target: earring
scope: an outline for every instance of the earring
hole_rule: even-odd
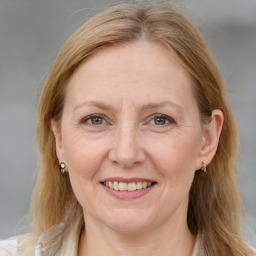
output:
[[[207,167],[203,161],[202,160],[202,164],[201,171],[205,173],[207,172]]]
[[[63,162],[62,161],[59,165],[61,173],[64,174],[67,172],[65,170],[66,166],[64,162]]]

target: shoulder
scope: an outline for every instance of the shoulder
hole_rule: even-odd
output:
[[[24,235],[20,235],[16,237],[10,238],[6,240],[0,240],[0,256],[19,256],[23,255],[28,256],[42,256],[41,248],[40,245],[32,234],[26,234]]]
[[[0,256],[18,256],[18,244],[17,239],[13,238],[9,238],[11,239],[4,240],[0,240]]]

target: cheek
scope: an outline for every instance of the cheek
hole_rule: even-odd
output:
[[[200,146],[199,142],[199,138],[194,136],[194,140],[186,139],[187,136],[173,136],[167,139],[166,139],[160,143],[155,143],[151,155],[154,159],[153,163],[154,162],[157,166],[163,176],[170,185],[174,185],[178,183],[191,184],[195,171],[196,164]],[[190,137],[193,138],[193,136]]]
[[[91,140],[82,135],[78,135],[78,136],[67,138],[65,142],[64,141],[65,156],[69,173],[70,180],[72,187],[77,199],[84,209],[89,212],[91,208],[93,208],[94,203],[94,199],[95,189],[99,179],[98,177],[99,171],[104,160],[106,153],[106,149],[104,140],[99,141],[97,140]]]
[[[70,138],[67,137],[66,141],[64,143],[64,148],[67,165],[69,172],[73,175],[77,175],[90,178],[92,179],[95,175],[97,170],[102,162],[105,156],[106,152],[106,142],[103,140],[91,140],[87,138],[81,134],[81,135],[74,136]]]

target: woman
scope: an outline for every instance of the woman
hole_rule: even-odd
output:
[[[237,131],[235,122],[227,100],[223,78],[204,41],[191,23],[170,4],[156,4],[143,9],[129,4],[121,4],[108,9],[89,20],[65,43],[48,75],[42,94],[38,110],[37,138],[41,154],[41,166],[31,205],[35,232],[2,242],[2,251],[11,249],[14,256],[18,249],[19,255],[110,255],[214,255],[237,256],[254,255],[243,239],[240,232],[240,208],[236,182]]]

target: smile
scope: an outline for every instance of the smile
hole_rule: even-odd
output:
[[[155,184],[151,182],[145,182],[147,181],[141,182],[142,181],[135,182],[131,182],[127,183],[125,182],[111,181],[107,181],[103,183],[105,186],[113,190],[120,191],[133,191],[145,189],[153,185]]]

